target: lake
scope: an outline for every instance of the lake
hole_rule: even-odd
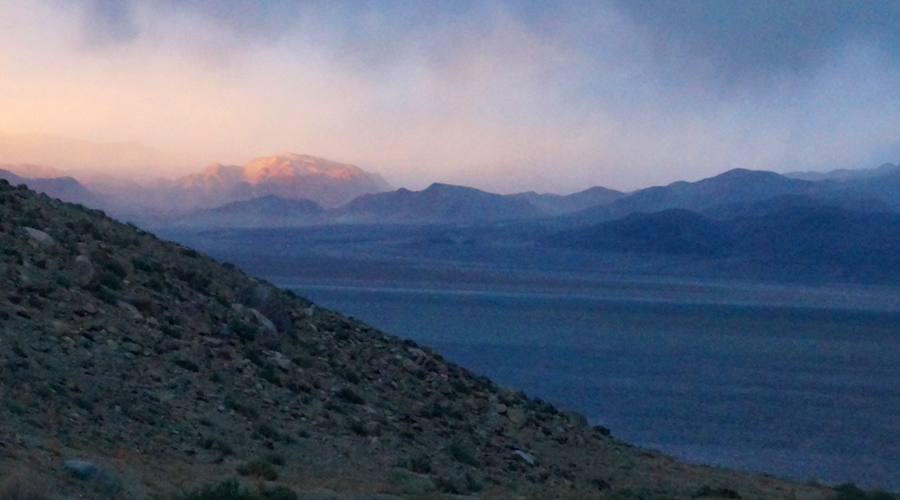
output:
[[[702,293],[690,301],[660,293],[618,293],[612,289],[585,289],[573,294],[562,289],[473,290],[415,286],[331,286],[274,278],[274,282],[310,298],[319,305],[356,317],[384,331],[431,346],[447,358],[499,383],[584,414],[593,423],[609,427],[618,438],[692,461],[833,484],[850,481],[862,486],[900,490],[900,349],[900,313],[895,309],[858,310],[852,301],[818,300],[815,307],[799,307],[764,301],[733,302]]]

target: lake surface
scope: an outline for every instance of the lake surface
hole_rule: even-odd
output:
[[[862,486],[900,490],[900,311],[863,310],[652,299],[586,291],[572,294],[561,291],[508,291],[315,285],[274,279],[277,284],[290,288],[322,306],[356,317],[382,330],[432,346],[445,357],[497,382],[586,415],[593,424],[607,425],[618,438],[692,461],[833,484],[850,481]]]

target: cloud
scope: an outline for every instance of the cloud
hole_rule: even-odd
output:
[[[870,166],[893,159],[900,148],[900,98],[894,90],[898,75],[896,6],[871,1],[850,14],[844,2],[797,2],[781,7],[767,0],[740,2],[611,1],[607,2],[356,2],[213,0],[46,0],[0,6],[0,103],[0,132],[15,134],[48,133],[103,142],[138,140],[175,153],[182,163],[199,166],[214,161],[240,163],[255,156],[290,151],[317,155],[379,171],[393,183],[419,189],[434,181],[470,182],[495,191],[538,189],[573,191],[595,183],[625,189],[711,175],[735,167],[781,170]]]

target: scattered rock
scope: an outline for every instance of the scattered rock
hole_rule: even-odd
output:
[[[55,241],[51,236],[44,232],[40,230],[34,228],[28,227],[24,227],[24,229],[28,234],[32,240],[41,245],[46,247],[50,247],[55,245]]]
[[[524,461],[529,465],[533,466],[536,462],[534,456],[522,450],[517,449],[513,451],[513,454],[520,458]]]
[[[75,283],[81,286],[84,286],[90,283],[94,277],[95,273],[93,265],[88,257],[84,255],[80,255],[75,259],[72,271],[72,275]]]
[[[75,477],[81,480],[89,480],[98,477],[101,473],[100,469],[93,463],[85,460],[73,459],[74,460],[69,460],[64,463],[64,468],[68,471]]]

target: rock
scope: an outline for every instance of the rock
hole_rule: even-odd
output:
[[[79,255],[75,260],[72,269],[74,282],[80,286],[84,286],[90,283],[95,274],[94,267],[89,258],[84,255]]]
[[[139,320],[144,318],[140,313],[136,307],[129,303],[121,300],[118,300],[116,303],[118,307],[122,308],[130,314],[132,318]]]
[[[532,466],[536,463],[534,456],[522,450],[517,449],[513,451],[513,454],[517,456],[527,463]]]
[[[64,463],[64,468],[72,474],[75,478],[82,480],[89,480],[101,476],[101,471],[97,466],[91,462],[84,460],[73,459],[75,460],[69,460]]]
[[[275,324],[259,311],[251,308],[250,310],[260,324],[265,328],[271,332],[277,332]]]
[[[24,229],[32,239],[39,244],[46,247],[50,247],[55,245],[55,242],[51,236],[44,232],[40,230],[34,228],[28,227],[24,227]]]
[[[589,426],[589,423],[586,417],[580,413],[571,410],[567,410],[561,413],[567,417],[570,423],[570,426],[576,428],[584,428]]]
[[[72,474],[76,478],[83,481],[89,481],[95,484],[94,488],[98,488],[106,495],[113,497],[121,490],[121,486],[118,480],[105,472],[90,461],[75,459],[64,462],[64,468]]]
[[[275,365],[284,370],[289,370],[293,364],[291,360],[288,357],[281,353],[276,351],[271,351],[269,354],[271,360]]]
[[[509,409],[506,414],[507,418],[516,426],[521,426],[525,424],[527,420],[527,416],[526,412],[520,409],[515,408],[513,409]]]
[[[136,343],[131,341],[127,341],[122,344],[122,348],[128,352],[136,355],[141,353],[143,351],[143,347]]]
[[[411,373],[418,371],[419,367],[415,362],[408,358],[404,358],[401,362],[402,367],[407,371]]]

